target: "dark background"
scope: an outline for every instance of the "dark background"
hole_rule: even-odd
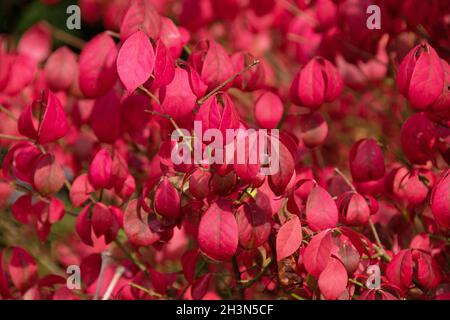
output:
[[[71,0],[61,0],[58,4],[47,5],[39,0],[0,0],[0,34],[6,34],[11,35],[16,39],[31,26],[41,20],[45,20],[56,27],[74,35],[79,38],[86,39],[90,39],[95,34],[104,29],[100,22],[98,25],[91,25],[81,22],[81,30],[67,30],[66,25],[66,21],[69,16],[66,12],[67,7],[77,3],[77,1]],[[54,45],[58,46],[60,45],[57,41]]]

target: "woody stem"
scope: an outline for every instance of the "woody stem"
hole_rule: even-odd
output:
[[[260,62],[259,60],[255,59],[252,63],[243,68],[242,70],[235,74],[233,76],[226,80],[215,88],[213,90],[197,101],[197,104],[201,106],[202,104],[212,96],[222,89],[230,83],[237,77],[256,65]]]

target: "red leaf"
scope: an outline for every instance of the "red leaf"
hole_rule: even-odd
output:
[[[444,227],[448,229],[450,228],[450,170],[447,170],[442,173],[440,178],[434,187],[431,196],[430,202],[432,212],[437,222]]]
[[[208,85],[208,89],[211,90],[233,76],[234,72],[234,68],[230,57],[223,47],[219,44],[212,40],[208,42],[205,56],[202,49],[199,53],[202,57],[204,54],[204,59],[201,64],[196,67],[203,81]]]
[[[243,246],[247,248],[256,248],[262,245],[269,239],[271,228],[270,220],[270,216],[256,205],[255,203],[244,203],[239,209],[236,216],[239,232],[239,243]]]
[[[322,230],[330,228],[336,227],[338,220],[338,211],[336,205],[334,201],[328,192],[324,189],[320,187],[315,187],[311,192],[308,197],[306,204],[306,220],[309,226],[313,231]]]
[[[148,219],[148,215],[145,211],[138,207],[138,200],[132,200],[128,205],[126,210],[124,214],[123,221],[124,229],[127,236],[131,243],[135,245],[142,246],[147,246],[152,244],[159,240],[159,235],[155,233],[149,228]]]
[[[136,31],[141,30],[149,36],[156,39],[160,32],[161,24],[161,18],[160,16],[154,7],[151,0],[137,0],[133,1],[125,14],[121,23],[120,30],[120,36],[121,40],[125,40]]]
[[[94,246],[91,235],[92,225],[90,214],[90,206],[88,205],[83,208],[83,209],[79,214],[77,218],[76,227],[76,229],[77,233],[82,241],[86,244],[92,246]]]
[[[303,253],[303,262],[306,270],[312,275],[317,278],[319,277],[322,272],[326,267],[329,263],[333,246],[332,234],[330,230],[325,230],[312,237],[311,241],[305,249]]]
[[[404,249],[397,253],[389,263],[386,268],[386,275],[390,282],[403,289],[407,289],[411,285],[413,273],[413,266],[412,255],[410,250]]]
[[[268,178],[269,185],[272,190],[276,195],[280,196],[284,192],[290,181],[295,171],[294,160],[292,155],[288,148],[279,139],[279,150],[276,150],[275,144],[271,143],[270,150],[270,155],[271,161],[278,161],[279,170],[275,173],[271,173]],[[270,140],[278,138],[270,137]]]
[[[11,210],[12,210],[13,215],[16,220],[24,224],[28,224],[29,220],[29,215],[32,214],[33,210],[32,205],[32,196],[28,194],[27,195],[23,195],[16,200],[12,206]]]
[[[208,273],[202,276],[193,283],[191,287],[191,294],[193,299],[196,300],[200,300],[204,297],[207,292],[209,285],[213,275],[210,273]]]
[[[174,77],[171,83],[166,86],[161,87],[159,91],[159,98],[161,102],[161,109],[169,115],[177,119],[186,117],[191,114],[192,110],[196,105],[197,98],[193,91],[191,86],[188,72],[185,70],[180,68],[176,68]]]
[[[174,60],[172,56],[167,48],[161,40],[157,41],[155,57],[154,74],[155,78],[152,83],[152,88],[156,89],[162,86],[168,85],[173,79],[175,75],[175,65]]]
[[[154,200],[155,209],[157,213],[166,217],[171,218],[176,218],[180,215],[181,211],[180,202],[180,198],[177,190],[168,180],[165,176],[158,186],[155,193]]]
[[[322,294],[326,298],[324,299],[334,300],[338,299],[344,292],[347,286],[348,277],[347,272],[344,266],[337,258],[331,257],[330,261],[326,267],[320,275],[318,280],[318,284]]]
[[[106,33],[101,33],[96,36],[85,45],[80,55],[79,64],[79,85],[81,90],[86,97],[95,98],[103,95],[109,91],[114,85],[117,79],[116,67],[115,63],[117,54],[117,49],[113,39]]]
[[[196,269],[196,265],[199,259],[199,253],[196,249],[192,249],[186,252],[185,252],[181,258],[181,262],[183,270],[183,273],[186,279],[189,283],[193,282],[195,278]]]
[[[56,161],[54,156],[50,154],[42,154],[36,162],[36,166],[34,174],[34,185],[37,191],[42,195],[46,196],[57,193],[63,186],[65,181],[65,177],[64,172],[62,168]]]
[[[327,137],[328,133],[328,126],[326,121],[322,115],[318,112],[313,112],[313,113],[301,117],[300,121],[300,125],[302,133],[302,139],[305,145],[310,148],[314,148],[321,145]]]
[[[416,251],[414,255],[415,257],[417,269],[417,279],[421,285],[428,289],[432,289],[436,287],[440,282],[442,278],[441,272],[439,266],[430,254],[419,251]]]
[[[282,117],[284,108],[281,100],[278,95],[273,93],[269,91],[267,91],[260,95],[255,104],[255,117],[258,124],[261,128],[271,129],[276,128],[278,124]]]
[[[17,94],[32,82],[35,76],[37,68],[36,62],[28,56],[21,54],[16,54],[11,56],[11,58],[7,58],[8,60],[11,59],[11,63],[9,71],[9,76],[6,85],[3,89],[3,93],[5,93],[12,96]]]
[[[381,179],[385,173],[385,168],[383,152],[374,139],[362,139],[355,143],[350,151],[349,160],[352,177],[355,181],[362,182]]]
[[[293,254],[300,247],[302,240],[302,229],[300,221],[297,216],[293,216],[293,218],[283,224],[278,232],[276,239],[277,262]]]
[[[96,236],[99,237],[105,234],[111,227],[115,223],[115,218],[112,213],[107,206],[102,203],[95,203],[93,207],[91,221],[93,230]]]
[[[129,93],[135,92],[136,88],[146,82],[152,74],[155,62],[155,54],[151,43],[146,34],[141,31],[137,31],[124,41],[124,42],[118,53],[117,60],[117,71],[120,79]]]
[[[55,141],[65,136],[68,130],[68,126],[65,113],[60,101],[51,91],[49,91],[45,110],[41,121],[40,128],[38,132],[38,138],[37,142],[43,144]]]
[[[52,42],[52,38],[51,31],[47,25],[43,22],[39,22],[27,30],[22,36],[17,46],[17,51],[22,54],[27,55],[38,63],[46,59],[49,54],[51,50]]]
[[[402,127],[400,136],[402,149],[408,160],[414,164],[425,164],[428,160],[434,161],[437,147],[436,141],[438,137],[437,138],[436,126],[433,122],[429,120],[425,113],[421,112],[412,115],[405,121]]]
[[[32,105],[26,108],[22,113],[18,121],[18,129],[20,133],[30,138],[35,139],[38,143],[43,144],[55,141],[65,136],[68,130],[68,126],[65,113],[60,101],[56,95],[50,91],[46,90],[43,96],[43,101],[39,100],[35,100]],[[36,128],[37,121],[32,116],[33,106],[39,107],[41,115],[39,128],[37,130]]]
[[[410,101],[413,108],[419,109],[423,109],[433,104],[441,94],[444,81],[444,69],[439,57],[434,49],[427,44],[421,44],[413,48],[403,60],[399,67],[397,80],[400,92],[406,96]]]
[[[52,224],[55,223],[63,218],[65,213],[64,203],[58,199],[57,198],[53,198],[48,206],[48,222]]]
[[[24,292],[28,289],[33,286],[38,279],[37,266],[34,258],[26,251],[20,247],[14,247],[10,257],[8,268],[10,276],[12,281],[15,286],[19,291]]]
[[[80,207],[83,203],[89,199],[91,193],[95,191],[95,190],[90,183],[87,174],[83,174],[79,176],[73,181],[70,191],[70,198],[72,205],[76,207]]]
[[[101,255],[96,253],[93,253],[86,257],[81,261],[80,268],[81,278],[83,282],[84,283],[88,286],[89,286],[96,281],[100,273],[101,266],[102,260]]]
[[[113,144],[119,137],[121,133],[121,119],[120,102],[119,97],[115,91],[111,90],[106,94],[95,100],[94,106],[90,118],[90,123],[95,134],[99,141],[101,142]]]
[[[95,156],[90,165],[89,169],[88,178],[89,176],[89,181],[95,189],[105,188],[108,189],[112,187],[112,159],[110,153],[105,149],[100,149]]]
[[[235,218],[231,212],[230,205],[224,200],[220,200],[216,203],[213,203],[203,215],[200,222],[198,232],[198,240],[200,249],[208,256],[214,260],[225,261],[231,258],[235,254],[238,243],[238,227]]]
[[[50,56],[47,61],[45,67],[45,73],[46,81],[50,89],[54,91],[66,90],[70,88],[75,79],[74,77],[78,72],[78,67],[76,59],[76,55],[67,47],[63,46],[54,51]]]

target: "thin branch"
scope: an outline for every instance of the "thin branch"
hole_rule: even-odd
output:
[[[157,115],[169,120],[173,126],[178,132],[181,137],[183,137],[183,140],[190,140],[190,137],[186,137],[183,133],[183,132],[175,121],[170,115],[164,114],[161,113],[156,111],[150,110],[145,110],[145,112],[155,115]],[[192,146],[189,144],[187,144],[188,147],[191,152],[193,151]]]
[[[21,141],[26,141],[33,142],[33,140],[28,138],[18,136],[14,136],[5,134],[0,134],[0,139],[8,140]]]
[[[237,261],[236,256],[235,254],[232,258],[232,263],[236,281],[237,291],[241,300],[245,298],[244,291],[244,287],[242,286],[241,279],[241,274],[239,270],[239,267]]]
[[[109,30],[108,31],[107,29],[106,34],[110,35],[110,36],[115,38],[120,39],[120,34],[119,34],[116,32]]]
[[[0,105],[0,111],[4,113],[10,118],[15,121],[19,120],[18,119],[13,113],[2,105]]]
[[[80,50],[82,50],[86,43],[84,40],[80,39],[73,35],[63,30],[57,28],[47,22],[44,23],[51,29],[52,34],[55,39],[70,45]]]
[[[148,294],[148,295],[153,296],[158,298],[162,298],[163,296],[155,292],[141,286],[135,283],[131,282],[129,285]]]
[[[260,62],[259,60],[255,59],[252,63],[243,68],[242,70],[235,74],[233,76],[226,80],[215,88],[213,90],[197,101],[197,104],[201,106],[203,103],[216,93],[218,92],[230,83],[236,78],[248,70],[256,65]]]
[[[115,239],[114,242],[129,259],[142,271],[146,272],[146,267],[130,252],[127,249],[118,239]]]
[[[102,299],[103,300],[108,300],[112,293],[117,283],[125,271],[125,269],[123,266],[119,266],[116,270],[112,279]]]
[[[138,87],[138,89],[145,93],[148,96],[152,99],[159,105],[161,105],[159,98],[157,97],[147,89],[143,86],[142,85]]]
[[[244,285],[244,289],[251,287],[254,283],[258,282],[265,274],[272,264],[274,260],[272,258],[268,264],[262,269],[260,273],[250,280]]]
[[[334,168],[334,171],[340,175],[344,180],[346,184],[350,187],[353,192],[356,192],[356,190],[354,186],[351,182],[341,170],[337,168]]]
[[[98,300],[102,284],[104,275],[106,268],[109,263],[109,258],[108,253],[104,252],[103,252],[101,256],[102,260],[101,263],[101,267],[99,277],[97,283],[95,294],[93,300]]]
[[[377,250],[382,257],[387,261],[391,261],[391,257],[386,253],[383,246],[381,242],[378,234],[374,224],[370,216],[369,221],[369,223],[371,230],[373,234],[378,247]]]

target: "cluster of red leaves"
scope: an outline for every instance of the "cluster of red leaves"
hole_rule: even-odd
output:
[[[450,119],[450,9],[447,1],[399,0],[376,1],[381,8],[382,30],[366,29],[366,10],[373,0],[193,0],[171,1],[160,0],[114,1],[79,0],[84,23],[103,23],[105,30],[82,45],[67,36],[68,44],[52,51],[53,36],[62,36],[44,21],[27,30],[15,45],[7,35],[0,38],[0,143],[3,151],[0,179],[0,297],[6,299],[89,299],[98,297],[120,299],[190,298],[403,299],[450,299],[449,247],[450,211]],[[260,164],[174,164],[171,159],[173,129],[192,129],[194,120],[202,121],[203,129],[280,128],[280,171],[263,177]],[[80,290],[69,290],[65,281],[66,266],[80,265],[82,284]],[[375,265],[381,269],[381,287],[366,288],[367,267]]]

